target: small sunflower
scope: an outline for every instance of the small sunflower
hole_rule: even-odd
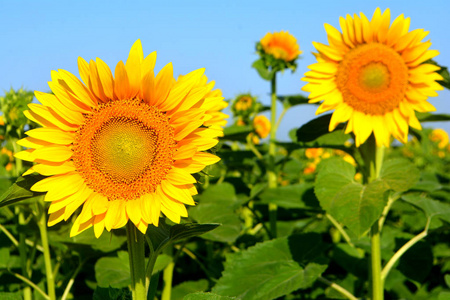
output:
[[[288,62],[295,60],[302,52],[299,48],[296,38],[287,31],[279,31],[281,32],[268,33],[259,41],[265,53],[272,55],[274,58],[282,60]]]
[[[263,115],[258,115],[260,116],[256,116],[253,121],[253,126],[255,130],[259,137],[264,139],[265,138],[269,135],[271,128],[271,124],[269,120]]]
[[[82,209],[75,222],[69,235],[73,236],[93,226],[97,238],[104,231],[122,227],[130,220],[144,234],[149,223],[157,226],[161,212],[174,222],[179,223],[181,217],[187,217],[186,205],[195,205],[191,195],[197,194],[193,174],[220,160],[217,156],[204,152],[217,144],[226,116],[219,111],[227,105],[219,90],[213,90],[214,82],[207,83],[203,68],[174,80],[172,63],[167,64],[155,77],[154,71],[156,51],[144,58],[141,43],[139,39],[132,47],[126,63],[119,61],[113,74],[108,66],[99,58],[88,63],[80,57],[78,61],[81,80],[65,70],[52,71],[52,80],[49,84],[53,94],[35,92],[36,97],[43,104],[30,104],[26,116],[44,127],[27,131],[28,137],[20,140],[19,144],[30,149],[17,153],[16,157],[37,163],[26,174],[36,172],[48,177],[36,183],[31,189],[40,192],[46,192],[45,201],[50,201],[48,226],[67,219],[82,205]]]
[[[431,141],[436,142],[438,146],[438,148],[440,148],[442,149],[449,144],[449,136],[445,130],[439,128],[437,129],[433,129],[429,137]]]
[[[346,133],[354,132],[356,146],[362,145],[373,132],[378,146],[382,145],[389,146],[391,135],[403,143],[407,141],[409,126],[420,130],[421,126],[415,115],[415,111],[424,112],[435,111],[434,107],[427,102],[427,98],[437,96],[437,91],[443,88],[435,81],[443,78],[436,72],[440,67],[425,62],[439,54],[438,50],[429,50],[431,41],[422,42],[428,33],[422,29],[409,31],[410,19],[400,15],[390,25],[390,9],[383,12],[377,8],[370,22],[362,12],[359,17],[355,14],[353,18],[349,15],[339,18],[342,32],[325,23],[329,44],[313,43],[319,53],[315,54],[318,62],[309,66],[309,71],[302,80],[309,82],[302,89],[310,93],[309,97],[312,104],[324,100],[316,112],[318,114],[335,109],[328,128],[331,132],[339,123],[347,122]]]

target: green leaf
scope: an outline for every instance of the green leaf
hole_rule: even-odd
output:
[[[284,237],[261,243],[240,252],[226,255],[225,269],[217,283],[211,291],[220,295],[232,296],[242,299],[253,299],[257,300],[274,299],[290,293],[298,289],[309,287],[326,268],[327,266],[322,263],[314,262],[310,262],[303,267],[299,262],[306,258],[310,259],[316,251],[309,249],[310,244],[293,242],[296,237],[291,236],[290,238]],[[295,252],[301,252],[298,257],[294,258]]]
[[[420,175],[419,171],[414,164],[407,160],[398,158],[397,159],[393,159],[383,162],[382,168],[380,172],[380,180],[385,181],[389,188],[397,192],[405,191],[413,187],[419,179]]]
[[[428,218],[438,217],[443,220],[450,223],[450,205],[446,203],[439,201],[431,199],[418,193],[411,193],[413,194],[403,195],[401,199],[404,201],[409,203],[418,208],[422,210]]]
[[[212,185],[206,189],[204,193],[198,196],[198,205],[189,209],[189,215],[195,220],[200,223],[218,223],[223,225],[213,231],[202,235],[202,238],[215,241],[224,242],[234,242],[239,235],[241,230],[241,223],[239,218],[235,212],[236,207],[235,206],[238,202],[233,185],[226,183],[220,183],[222,184]]]
[[[194,293],[186,295],[183,299],[184,300],[231,300],[236,299],[238,298],[232,297],[222,296],[215,294],[211,293],[197,292],[198,293]]]
[[[41,193],[30,191],[30,188],[37,182],[45,178],[45,176],[32,174],[24,177],[19,177],[16,181],[0,198],[0,207],[10,205],[29,198],[33,198],[45,194]]]
[[[113,251],[120,248],[124,244],[126,240],[126,236],[117,234],[120,232],[108,233],[104,233],[98,238],[95,237],[93,230],[87,230],[71,238],[67,232],[62,233],[58,231],[49,231],[50,244],[55,245],[62,243],[70,248],[70,249],[82,254],[86,253],[87,255],[92,253],[92,249],[100,251],[105,253]]]
[[[117,251],[117,257],[103,257],[98,260],[95,265],[95,277],[99,287],[103,287],[124,288],[131,284],[130,271],[128,252],[124,251]]]
[[[224,130],[224,136],[220,138],[222,139],[220,140],[240,141],[246,141],[246,138],[253,130],[252,126],[246,126],[230,125],[232,126],[225,127]]]
[[[313,193],[313,183],[303,183],[301,184],[297,184],[279,187],[270,189],[266,189],[259,197],[262,203],[272,203],[284,208],[315,208],[319,207],[319,204]]]
[[[435,62],[433,61],[431,62],[439,66],[441,69],[437,71],[443,78],[443,80],[442,81],[438,81],[438,83],[445,87],[445,88],[450,89],[450,77],[449,72],[447,67],[441,66]]]
[[[277,97],[283,104],[284,108],[287,109],[288,109],[294,106],[304,104],[309,104],[309,100],[306,96],[299,94],[298,95],[278,96]]]
[[[0,299],[5,300],[21,300],[23,299],[21,293],[19,292],[14,292],[16,293],[10,292],[0,292]]]
[[[7,268],[9,267],[10,257],[10,252],[8,247],[2,247],[4,248],[0,248],[0,268]]]
[[[323,209],[325,210],[337,220],[347,226],[352,232],[358,236],[362,236],[380,216],[387,200],[384,194],[388,187],[384,181],[377,180],[366,186],[364,186],[354,180],[355,170],[353,166],[345,161],[341,158],[332,158],[323,161],[319,166],[319,171],[316,180],[315,193]]]
[[[448,114],[436,114],[426,113],[416,112],[416,116],[420,122],[438,122],[449,121],[450,119],[450,115]]]
[[[256,60],[252,65],[252,67],[256,69],[261,78],[265,79],[266,80],[271,80],[273,77],[275,73],[274,71],[269,71],[267,67],[262,59],[258,59],[260,60]]]
[[[209,285],[208,280],[204,279],[200,279],[202,280],[194,281],[186,281],[179,284],[172,289],[171,298],[174,299],[182,299],[187,295],[193,293],[199,292],[203,292],[207,290]]]
[[[319,117],[308,122],[302,126],[297,130],[297,142],[309,142],[313,141],[317,139],[323,135],[329,133],[329,123],[331,119],[332,114],[327,114]],[[337,129],[343,128],[341,124]]]
[[[162,249],[169,243],[175,242],[192,237],[201,235],[214,229],[218,227],[221,224],[206,224],[190,223],[171,225],[166,224],[164,218],[160,218],[159,226],[149,225],[146,234],[150,240],[153,248],[155,252],[159,252]]]

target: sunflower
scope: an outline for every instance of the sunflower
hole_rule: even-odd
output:
[[[140,39],[132,47],[125,65],[121,60],[117,65],[113,74],[107,65],[99,58],[88,63],[80,57],[78,61],[81,80],[65,70],[52,71],[52,80],[49,84],[53,94],[35,92],[36,98],[43,104],[30,104],[26,116],[44,127],[27,131],[28,136],[17,143],[30,149],[17,153],[16,157],[37,163],[23,175],[35,172],[49,176],[33,185],[31,191],[46,192],[45,201],[50,201],[48,226],[69,218],[82,205],[82,210],[74,222],[70,235],[74,236],[92,226],[97,238],[103,231],[123,227],[130,219],[141,232],[145,233],[149,223],[157,226],[161,212],[175,223],[180,223],[180,217],[187,217],[186,205],[195,205],[192,196],[198,193],[194,185],[197,181],[191,174],[201,171],[205,166],[216,163],[220,158],[204,151],[216,145],[222,132],[225,116],[220,111],[226,104],[219,90],[213,90],[214,82],[207,83],[203,68],[174,80],[171,62],[155,76],[153,71],[156,59],[156,51],[144,58]]]
[[[272,55],[274,58],[282,60],[288,62],[295,60],[302,52],[299,48],[296,38],[287,31],[279,31],[281,32],[267,33],[260,41],[261,45],[265,53]]]
[[[428,97],[438,96],[437,91],[443,88],[435,81],[443,78],[436,72],[440,67],[425,62],[439,54],[438,50],[427,50],[431,45],[430,41],[422,42],[428,33],[422,29],[409,31],[410,19],[400,15],[390,24],[390,9],[386,9],[383,14],[378,7],[370,22],[362,12],[359,17],[355,14],[353,18],[349,15],[340,18],[342,33],[330,25],[325,23],[329,44],[313,43],[318,52],[315,56],[318,62],[309,66],[309,70],[302,80],[309,82],[302,88],[309,93],[310,103],[315,103],[323,100],[316,113],[319,114],[329,110],[334,110],[329,126],[330,131],[334,130],[339,123],[347,122],[346,133],[354,132],[356,146],[362,145],[373,132],[378,146],[382,145],[389,146],[391,135],[405,144],[407,140],[409,126],[420,130],[421,126],[415,115],[415,111],[424,112],[435,111],[434,107],[426,101]]]
[[[269,135],[271,128],[271,124],[269,120],[263,115],[258,115],[260,116],[256,116],[253,121],[253,126],[255,130],[259,137],[264,139],[265,138]]]
[[[440,128],[436,128],[438,129],[433,129],[430,135],[429,136],[430,140],[436,143],[437,143],[438,147],[442,149],[449,144],[449,136],[446,131]]]

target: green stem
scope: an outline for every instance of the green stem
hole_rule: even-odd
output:
[[[43,201],[41,197],[37,202],[38,218],[37,222],[39,229],[42,243],[44,258],[45,267],[46,273],[47,285],[47,289],[48,295],[50,300],[56,300],[55,286],[55,282],[53,273],[50,254],[50,249],[48,240],[47,227],[47,222],[45,210],[43,204],[39,201]]]
[[[357,298],[352,294],[344,288],[341,286],[322,277],[318,277],[318,281],[319,281],[329,286],[334,289],[340,293],[348,299],[353,300],[357,300]]]
[[[130,265],[131,281],[131,287],[133,300],[146,300],[147,298],[146,276],[145,267],[145,238],[143,234],[137,229],[131,221],[129,221],[126,226],[127,237],[127,241],[129,256]]]
[[[22,160],[17,158],[15,158],[14,175],[14,176],[18,176],[17,177],[21,175],[22,167]],[[12,142],[14,153],[15,154],[23,150],[22,146],[21,146],[16,143],[17,141],[18,140],[13,140]]]
[[[84,261],[80,263],[75,271],[71,277],[67,285],[61,298],[61,300],[65,300],[68,297],[70,290],[72,287],[75,281],[75,279],[78,274],[81,270],[85,262],[86,261]]]
[[[384,291],[383,282],[381,278],[381,249],[380,234],[382,229],[378,219],[372,226],[370,230],[371,247],[370,270],[370,277],[371,281],[370,285],[370,289],[372,296],[371,300],[383,300],[384,296]],[[360,149],[365,162],[366,167],[368,170],[368,178],[367,182],[369,183],[375,180],[379,177],[384,156],[384,146],[378,147],[377,148],[374,136],[372,135],[365,144],[362,145]]]
[[[259,160],[263,159],[263,157],[259,151],[257,149],[254,144],[252,140],[251,135],[248,135],[246,139],[247,140],[247,144],[249,148],[255,155]],[[206,187],[205,188],[206,190]]]
[[[172,260],[166,267],[163,272],[163,279],[164,285],[162,293],[161,300],[171,300],[172,281],[173,277],[173,273],[175,264],[175,260],[173,259]],[[169,246],[165,248],[164,252],[173,258],[173,246],[169,244]]]
[[[44,299],[46,299],[50,300],[50,297],[35,284],[33,282],[21,275],[13,272],[10,272],[12,275],[26,283],[31,287],[34,289],[44,297]]]
[[[276,87],[276,74],[275,72],[271,81],[271,126],[269,146],[269,158],[268,179],[268,188],[277,188],[277,177],[275,171],[276,139],[276,106],[277,102]],[[270,228],[273,238],[277,238],[277,205],[270,203],[268,208],[269,210],[269,216]]]
[[[31,275],[27,266],[29,265],[28,260],[27,254],[26,237],[24,233],[20,231],[19,236],[19,243],[18,241],[19,253],[21,262],[22,274],[24,278],[30,279]],[[19,225],[24,226],[25,226],[26,222],[24,214],[24,209],[21,205],[17,207],[18,215],[18,221]],[[27,285],[23,290],[23,294],[24,300],[31,300],[32,298],[31,288]]]
[[[344,229],[332,216],[327,213],[325,215],[329,220],[338,230],[341,234],[347,243],[349,245],[353,248],[355,248],[354,244],[351,241],[351,239],[347,233]]]
[[[275,131],[277,131],[282,120],[288,109],[287,107],[284,107],[276,123],[275,127]]]
[[[381,275],[382,282],[384,283],[385,280],[390,271],[394,265],[400,258],[403,254],[419,241],[427,236],[430,223],[431,219],[429,218],[428,217],[426,225],[424,230],[406,243],[395,253],[382,270]]]

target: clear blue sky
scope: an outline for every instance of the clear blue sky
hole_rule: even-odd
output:
[[[209,78],[216,81],[216,87],[222,89],[225,98],[231,98],[240,93],[249,92],[258,96],[264,104],[269,104],[269,82],[263,81],[250,66],[257,57],[254,48],[255,43],[267,32],[287,30],[295,36],[304,52],[296,73],[287,72],[279,77],[279,94],[298,94],[303,84],[300,80],[308,65],[314,62],[312,41],[326,42],[326,35],[323,24],[328,23],[338,28],[339,16],[362,12],[370,19],[376,7],[391,9],[392,20],[401,13],[411,18],[411,29],[422,28],[431,31],[428,37],[433,44],[431,49],[438,49],[441,53],[436,59],[441,65],[450,66],[450,41],[447,24],[450,1],[442,0],[415,1],[341,1],[333,0],[311,1],[193,1],[8,1],[0,0],[0,95],[11,87],[43,91],[49,91],[47,83],[50,79],[50,70],[65,69],[77,75],[77,56],[90,60],[100,56],[112,69],[119,60],[125,60],[131,46],[137,38],[141,39],[145,55],[156,50],[158,54],[156,70],[173,61],[175,74],[183,74],[205,66]],[[314,118],[315,106],[302,106],[289,111],[280,127],[280,139],[287,140],[287,131]],[[450,113],[450,91],[440,92],[440,97],[429,99],[439,112]],[[432,124],[450,131],[450,123]]]

